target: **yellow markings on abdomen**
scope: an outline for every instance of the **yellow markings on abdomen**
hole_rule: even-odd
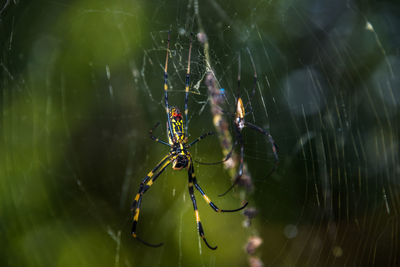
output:
[[[195,212],[196,222],[200,222],[200,219],[198,210],[195,210]]]

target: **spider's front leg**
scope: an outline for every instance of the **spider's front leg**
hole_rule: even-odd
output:
[[[208,136],[213,135],[216,133],[214,132],[208,132],[203,134],[197,138],[192,142],[188,144],[188,148],[194,145],[195,144]]]
[[[164,141],[159,139],[159,138],[153,135],[153,131],[159,126],[160,122],[157,122],[149,132],[150,138],[155,141],[162,144],[167,146],[170,147],[171,147],[171,145]]]

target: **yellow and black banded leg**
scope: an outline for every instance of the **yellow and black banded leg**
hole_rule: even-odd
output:
[[[194,172],[193,174],[193,182],[197,190],[200,192],[204,199],[210,206],[214,211],[219,212],[236,212],[241,210],[245,208],[248,204],[248,202],[245,203],[242,207],[235,209],[229,210],[223,209],[219,209],[210,199],[204,192],[200,186],[197,182],[197,180],[194,175]]]
[[[160,122],[157,122],[149,132],[150,136],[151,139],[157,142],[167,146],[170,147],[172,146],[168,143],[162,140],[161,140],[155,136],[153,135],[153,131],[159,126]]]
[[[167,157],[163,158],[160,162],[146,177],[142,182],[140,186],[138,194],[135,197],[134,201],[132,205],[132,211],[134,211],[134,215],[133,220],[132,229],[131,233],[133,237],[137,239],[146,245],[153,247],[158,247],[162,245],[163,243],[156,244],[152,244],[145,241],[138,237],[136,233],[136,229],[139,217],[140,209],[142,198],[145,192],[152,186],[155,181],[159,176],[171,162],[171,158],[170,160],[168,154]],[[154,175],[158,168],[160,168],[156,174]]]
[[[185,133],[187,137],[188,135],[188,98],[190,82],[190,65],[191,59],[192,41],[192,33],[190,37],[190,42],[188,56],[188,63],[186,76],[185,81],[185,112],[184,110],[185,116]]]
[[[170,43],[170,32],[169,30],[168,35],[167,45],[166,58],[164,70],[164,92],[165,106],[167,118],[168,125],[170,138],[172,139],[173,138],[173,134],[170,117],[169,114],[168,92],[168,72],[167,74],[168,62],[169,53]]]
[[[152,178],[152,177],[157,170],[170,156],[168,153],[166,156],[162,158],[158,164],[152,169],[142,181],[140,184],[138,195],[137,193],[131,207],[132,212],[136,207],[137,202],[140,196],[140,193],[142,193],[143,188],[150,178]]]
[[[193,179],[192,175],[194,170],[193,168],[193,164],[191,161],[189,167],[188,171],[189,181],[188,185],[190,197],[192,201],[195,214],[196,224],[197,222],[197,228],[200,236],[203,240],[207,246],[209,248],[213,250],[217,249],[217,246],[213,247],[208,243],[205,237],[204,231],[201,223],[196,201],[194,194],[193,181]]]

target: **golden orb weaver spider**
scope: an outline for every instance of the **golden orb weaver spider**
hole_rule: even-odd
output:
[[[185,82],[185,123],[183,122],[181,113],[177,107],[170,108],[168,101],[168,76],[167,72],[169,52],[170,42],[170,31],[168,35],[167,52],[164,70],[164,91],[165,107],[167,116],[168,138],[168,143],[159,139],[153,135],[153,131],[159,124],[158,122],[150,131],[150,137],[155,141],[169,147],[170,149],[169,153],[161,159],[161,160],[147,175],[142,181],[138,191],[132,204],[131,209],[134,213],[131,233],[133,237],[145,244],[152,247],[159,247],[164,243],[155,244],[149,243],[138,237],[136,233],[136,228],[138,221],[142,197],[166,168],[172,163],[173,170],[181,170],[185,167],[188,171],[188,188],[191,200],[193,205],[198,232],[200,236],[204,241],[208,248],[215,250],[217,246],[213,247],[207,243],[197,207],[193,186],[197,189],[213,210],[217,212],[234,212],[242,210],[248,205],[247,201],[242,207],[231,210],[219,209],[209,198],[204,192],[198,183],[195,175],[192,157],[188,149],[199,141],[208,136],[215,133],[209,132],[202,135],[190,143],[188,143],[188,100],[190,76],[190,63],[192,44],[192,36],[190,39],[187,70]]]
[[[241,70],[240,53],[239,56],[237,86],[237,91],[235,99],[236,105],[234,115],[228,111],[222,111],[233,119],[234,130],[235,134],[235,142],[233,142],[232,147],[230,151],[225,157],[222,161],[208,163],[206,162],[201,162],[196,160],[197,163],[205,165],[213,165],[222,163],[226,161],[230,158],[235,147],[238,143],[240,145],[240,149],[239,168],[234,180],[231,186],[223,193],[218,196],[223,196],[233,189],[236,184],[238,184],[243,174],[244,150],[244,143],[243,139],[242,130],[247,127],[256,131],[266,136],[268,140],[271,145],[275,161],[273,169],[267,174],[267,177],[273,173],[276,169],[279,162],[278,151],[278,147],[270,133],[262,128],[256,125],[245,120],[245,116],[251,113],[252,111],[246,113],[246,109],[243,103],[240,91],[241,75]],[[249,54],[253,68],[254,72],[253,81],[253,87],[251,97],[254,96],[258,80],[255,65],[250,53],[249,50],[247,50]],[[248,102],[246,106],[247,107],[250,102]]]

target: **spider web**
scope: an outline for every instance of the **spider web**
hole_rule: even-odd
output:
[[[3,245],[0,254],[1,266],[253,266],[368,265],[399,266],[399,98],[399,6],[395,1],[375,2],[341,1],[248,1],[245,6],[242,1],[131,1],[103,2],[85,1],[6,1],[0,5],[1,56],[0,61],[1,106],[0,119],[0,234]],[[218,207],[226,209],[238,208],[245,199],[250,203],[246,213],[218,214],[209,208],[196,191],[197,203],[207,239],[218,250],[210,251],[198,237],[192,205],[187,188],[187,173],[168,168],[144,196],[138,226],[138,235],[149,242],[165,242],[161,248],[150,248],[132,239],[130,205],[142,179],[169,150],[151,140],[147,133],[157,122],[161,123],[154,135],[167,141],[164,106],[163,77],[167,34],[171,29],[171,45],[168,70],[169,103],[184,110],[184,91],[190,33],[194,32],[189,101],[189,142],[206,132],[215,131],[212,99],[206,82],[212,72],[217,90],[224,88],[220,109],[234,113],[239,65],[241,70],[241,92],[248,114],[245,119],[270,132],[279,147],[279,164],[276,171],[268,175],[275,163],[271,147],[266,137],[248,128],[243,129],[245,167],[252,184],[247,189],[239,186],[224,197],[217,196],[228,188],[237,168],[229,170],[222,164],[211,166],[195,164],[196,177],[207,194]],[[205,162],[219,161],[224,157],[219,136],[210,136],[189,150],[195,159]],[[253,97],[253,61],[259,78]],[[224,115],[230,135],[235,132],[230,116]]]

